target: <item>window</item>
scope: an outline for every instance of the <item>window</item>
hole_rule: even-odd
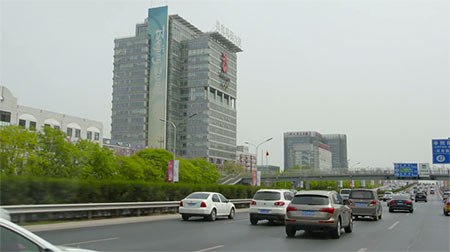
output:
[[[374,199],[374,195],[373,195],[372,191],[354,190],[352,190],[349,196],[350,199]]]
[[[287,200],[292,200],[293,198],[293,194],[288,192],[284,192],[284,198]]]
[[[80,138],[81,136],[81,130],[79,129],[75,129],[75,136],[76,138]]]
[[[95,138],[93,139],[98,140],[100,139],[100,133],[96,132],[95,133]]]
[[[25,120],[21,119],[19,119],[19,126],[23,128],[25,128],[26,122]]]
[[[313,205],[328,205],[329,203],[329,199],[327,196],[317,195],[296,195],[292,201],[293,204]]]
[[[92,139],[92,132],[91,131],[87,131],[87,139],[90,140]]]
[[[32,121],[30,121],[29,129],[32,130],[36,130],[36,122]]]
[[[55,124],[54,129],[59,130],[60,128],[61,127],[56,125]]]
[[[38,252],[41,251],[40,247],[21,235],[15,232],[4,227],[1,227],[0,232],[1,233],[0,238],[1,236],[0,249],[2,251],[34,251]]]
[[[44,127],[51,127],[51,125],[49,124],[44,124]]]
[[[67,135],[68,137],[72,137],[72,130],[73,132],[72,128],[69,128],[68,126],[67,131]]]
[[[341,205],[343,204],[343,200],[341,196],[338,194],[334,194],[333,197],[333,203],[336,204],[341,204]]]
[[[206,199],[208,198],[210,194],[206,193],[195,193],[191,194],[186,198],[191,199]]]
[[[227,203],[227,200],[222,194],[218,194],[221,201],[225,203],[226,201]]]
[[[281,196],[279,192],[267,191],[259,191],[261,192],[257,192],[254,197],[254,200],[280,200]]]
[[[220,200],[218,196],[216,195],[218,194],[214,194],[212,198],[212,201],[215,202],[220,202]]]
[[[0,121],[2,122],[6,122],[10,123],[11,119],[11,113],[9,112],[4,111],[0,111]]]

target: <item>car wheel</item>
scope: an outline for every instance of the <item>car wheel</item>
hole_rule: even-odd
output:
[[[378,218],[379,218],[380,221],[382,218],[382,212],[381,212]]]
[[[295,237],[296,231],[296,229],[294,227],[290,226],[286,226],[285,229],[287,236],[293,238],[291,237]]]
[[[414,211],[414,209],[412,208],[408,211],[411,213],[415,212]]]
[[[352,218],[350,218],[349,223],[349,225],[344,229],[346,233],[351,233],[353,230],[353,222]]]
[[[374,221],[378,221],[379,219],[378,220],[378,215],[377,215],[373,217]]]
[[[228,216],[229,219],[234,219],[235,215],[235,209],[233,208],[231,208],[230,213]]]
[[[253,225],[257,225],[258,221],[258,219],[253,217],[250,217],[250,223]]]
[[[331,233],[333,238],[338,239],[340,238],[341,234],[341,220],[339,217],[336,228]]]
[[[185,214],[182,214],[182,218],[184,221],[188,221],[189,220],[189,216]]]
[[[418,202],[416,199],[415,202]]]
[[[444,215],[447,216],[449,216],[449,212],[444,211]]]
[[[215,221],[217,216],[217,214],[216,209],[213,209],[210,214],[208,218],[210,221]]]

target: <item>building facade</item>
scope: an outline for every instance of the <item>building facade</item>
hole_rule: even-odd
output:
[[[261,174],[276,174],[281,172],[281,168],[279,166],[269,165],[258,165],[258,166],[257,170],[261,172]]]
[[[284,169],[288,170],[297,165],[303,167],[308,167],[320,171],[324,171],[331,170],[332,164],[332,155],[330,151],[330,147],[326,144],[322,135],[317,132],[311,131],[303,131],[301,132],[288,132],[284,133]]]
[[[152,39],[153,9],[149,9],[150,16],[144,23],[136,25],[135,36],[115,40],[111,142],[129,143],[133,146],[146,146],[150,148],[164,148],[173,152],[176,148],[176,155],[191,158],[201,157],[206,158],[211,162],[220,165],[227,161],[236,161],[236,110],[237,88],[237,53],[243,51],[236,43],[219,31],[203,32],[178,15],[167,16],[168,29],[163,24],[157,34],[167,31],[167,50],[164,49],[164,36]],[[151,52],[155,52],[155,45],[158,53],[167,51],[167,79],[165,83],[164,92],[155,98],[156,91],[151,91],[156,81],[152,76],[156,67]],[[161,98],[164,104],[163,113],[156,113],[155,99]],[[161,135],[160,127],[164,127]]]
[[[246,172],[248,172],[256,170],[256,155],[249,152],[249,147],[241,145],[239,146],[237,146],[237,158],[236,162],[244,167]]]
[[[332,169],[347,170],[348,170],[347,148],[347,138],[345,134],[324,134],[323,136],[326,142],[330,147],[330,150],[332,154]]]
[[[46,126],[66,132],[68,140],[73,141],[82,139],[86,139],[97,143],[102,144],[103,134],[103,126],[102,122],[87,119],[41,109],[24,106],[17,103],[18,99],[14,97],[10,90],[3,86],[0,86],[0,126],[15,125],[31,130],[39,130]]]

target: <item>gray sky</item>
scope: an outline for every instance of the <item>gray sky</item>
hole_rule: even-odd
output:
[[[203,31],[212,30],[217,19],[242,38],[244,51],[238,57],[238,145],[246,141],[257,143],[271,137],[275,139],[262,147],[270,152],[269,163],[283,166],[283,132],[311,130],[323,133],[347,133],[349,165],[361,162],[358,167],[392,167],[393,162],[431,162],[431,138],[448,138],[450,134],[449,35],[449,1],[445,0],[370,0],[338,1],[334,0],[278,1],[168,1],[170,14],[179,14]],[[19,100],[20,104],[102,121],[106,136],[110,137],[113,56],[114,38],[134,36],[135,24],[143,22],[150,6],[165,5],[166,1],[1,1],[0,83],[8,87]]]

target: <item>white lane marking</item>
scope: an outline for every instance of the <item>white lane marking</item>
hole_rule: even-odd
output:
[[[364,252],[368,249],[366,248],[362,248],[357,251],[358,252]]]
[[[395,226],[399,224],[400,221],[396,221],[395,223],[388,228],[388,230],[393,230],[391,229],[395,228]]]
[[[118,237],[110,237],[112,238],[108,238],[95,240],[86,241],[73,243],[61,244],[61,246],[66,246],[77,245],[81,244],[92,243],[104,241],[115,240],[120,238]]]
[[[207,248],[200,250],[194,251],[197,252],[203,252],[212,250],[223,247],[225,245],[217,245],[219,246],[215,246],[213,247]]]

